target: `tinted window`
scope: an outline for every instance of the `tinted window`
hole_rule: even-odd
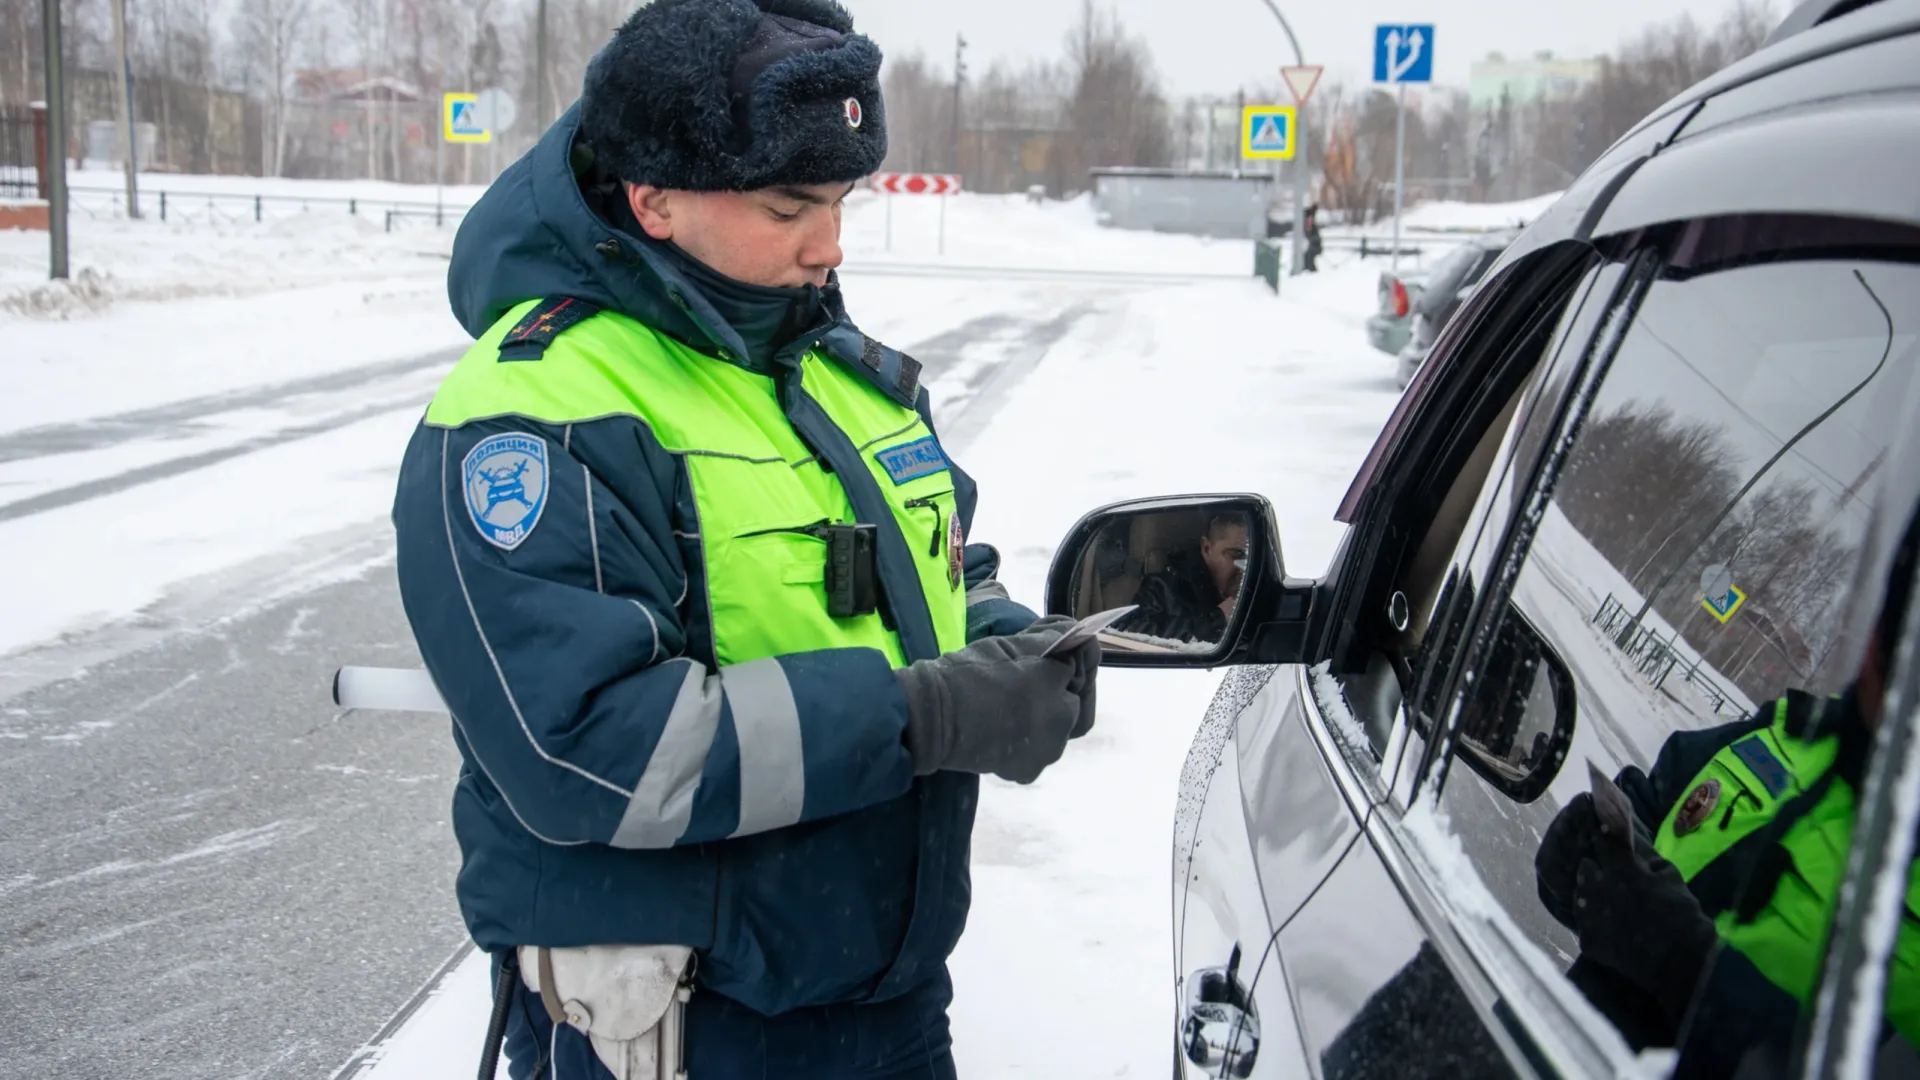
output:
[[[1692,813],[1683,804],[1702,765],[1734,740],[1734,727],[1792,689],[1821,697],[1845,689],[1860,651],[1842,640],[1859,546],[1868,522],[1874,479],[1899,428],[1914,419],[1900,414],[1920,361],[1920,267],[1798,244],[1757,265],[1707,257],[1716,238],[1694,231],[1673,238],[1673,261],[1648,291],[1578,423],[1513,585],[1511,606],[1572,680],[1572,694],[1540,692],[1478,712],[1513,717],[1522,749],[1557,729],[1556,709],[1572,717],[1571,744],[1549,786],[1529,803],[1519,803],[1467,768],[1452,769],[1441,797],[1451,823],[1480,875],[1525,932],[1565,968],[1576,960],[1579,942],[1543,905],[1534,865],[1544,831],[1564,804],[1589,787],[1587,762],[1611,778],[1628,768],[1669,777],[1661,797],[1627,783],[1650,832],[1671,814],[1689,814],[1694,829],[1722,828],[1745,792],[1715,789]],[[1596,999],[1634,1043],[1670,1040],[1631,1004]],[[1554,417],[1532,417],[1522,444],[1550,445]],[[1469,715],[1501,684],[1490,677],[1466,692]],[[1669,744],[1674,734],[1713,731]]]

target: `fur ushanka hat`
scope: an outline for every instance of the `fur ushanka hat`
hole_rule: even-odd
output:
[[[587,66],[580,108],[580,132],[602,168],[622,180],[665,188],[702,191],[747,191],[782,185],[805,185],[856,180],[876,170],[886,155],[885,117],[879,80],[882,53],[869,38],[853,33],[852,17],[836,0],[654,0],[635,11]]]

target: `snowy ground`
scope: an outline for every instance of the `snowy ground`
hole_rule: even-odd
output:
[[[451,231],[413,220],[389,234],[378,220],[320,206],[267,220],[74,221],[74,266],[112,272],[81,288],[40,286],[45,237],[0,233],[0,329],[9,394],[0,397],[0,543],[16,556],[0,566],[14,616],[0,624],[0,698],[152,640],[154,617],[184,596],[279,596],[365,573],[391,557],[386,515],[399,451],[439,373],[463,340],[440,294]],[[1077,516],[1099,503],[1141,495],[1210,490],[1258,491],[1276,502],[1290,573],[1315,573],[1339,539],[1331,516],[1355,466],[1396,399],[1390,363],[1364,340],[1378,266],[1331,253],[1320,276],[1287,281],[1278,300],[1252,278],[1249,245],[1098,229],[1084,203],[1033,207],[1018,199],[951,199],[942,254],[937,200],[895,199],[889,251],[885,200],[863,195],[847,211],[849,307],[867,330],[927,358],[949,444],[983,485],[976,535],[1001,546],[1014,595],[1037,605],[1053,546]],[[1158,1075],[1164,1067],[1169,1010],[1168,839],[1178,768],[1217,675],[1112,671],[1105,680],[1099,727],[1033,787],[987,783],[975,839],[975,911],[955,962],[957,1055],[967,1076]],[[472,963],[457,970],[389,1040],[355,1059],[384,1078],[471,1075],[487,989]]]

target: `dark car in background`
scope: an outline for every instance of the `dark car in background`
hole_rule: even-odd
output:
[[[1062,540],[1048,584],[1048,611],[1079,616],[1131,602],[1149,575],[1177,560],[1223,557],[1188,538],[1216,536],[1240,572],[1217,643],[1103,631],[1111,666],[1229,668],[1188,752],[1174,819],[1168,1045],[1175,1079],[1726,1076],[1920,1077],[1910,1012],[1882,1011],[1883,979],[1914,1000],[1908,944],[1920,914],[1902,906],[1920,814],[1896,769],[1919,769],[1920,615],[1910,614],[1884,678],[1891,694],[1852,827],[1818,873],[1832,889],[1808,925],[1797,1020],[1732,1039],[1693,1012],[1677,1038],[1642,1039],[1600,984],[1572,977],[1581,942],[1542,902],[1533,861],[1561,807],[1630,766],[1650,770],[1672,736],[1723,728],[1792,689],[1823,699],[1852,687],[1888,586],[1885,518],[1906,522],[1920,496],[1920,2],[1813,0],[1793,10],[1762,49],[1662,106],[1612,148],[1500,256],[1438,335],[1335,515],[1348,528],[1320,578],[1290,576],[1272,506],[1258,495],[1189,495],[1131,501],[1093,511]],[[1729,774],[1728,812],[1767,783]],[[1689,828],[1726,828],[1718,811]]]
[[[1399,357],[1417,339],[1417,321],[1422,311],[1433,309],[1439,315],[1434,324],[1443,326],[1445,317],[1456,306],[1459,292],[1477,282],[1519,230],[1506,230],[1477,236],[1452,248],[1430,265],[1383,270],[1378,277],[1376,292],[1378,310],[1366,320],[1369,343],[1378,350]]]
[[[1408,304],[1410,329],[1407,340],[1398,352],[1397,383],[1404,391],[1418,371],[1441,329],[1478,286],[1485,274],[1520,234],[1520,230],[1504,230],[1480,235],[1448,252],[1427,271],[1419,289]]]

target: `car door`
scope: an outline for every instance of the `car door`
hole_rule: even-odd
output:
[[[1369,1039],[1342,1036],[1373,991],[1384,985],[1414,987],[1449,1010],[1423,1014],[1455,1028],[1467,1000],[1430,983],[1445,969],[1365,835],[1369,815],[1388,796],[1405,736],[1393,734],[1399,713],[1390,666],[1345,676],[1283,665],[1232,672],[1224,683],[1188,759],[1176,832],[1176,960],[1180,1038],[1175,1057],[1187,1076],[1320,1076],[1327,1053],[1348,1055],[1334,1075],[1367,1076],[1352,1053]],[[1422,481],[1443,490],[1456,479],[1469,506],[1486,479],[1508,410],[1483,394],[1460,392],[1478,385],[1492,357],[1504,358],[1509,399],[1543,351],[1557,314],[1574,303],[1586,252],[1548,252],[1503,276],[1463,321],[1472,325],[1434,368],[1456,373],[1454,382],[1428,382],[1411,394],[1371,457],[1381,489]],[[1427,521],[1369,522],[1387,529],[1427,528],[1443,510],[1452,516],[1439,528],[1458,532],[1463,506],[1415,499],[1402,501]],[[1349,537],[1334,570],[1361,557],[1403,560],[1421,548],[1396,548],[1387,556]],[[1479,1045],[1453,1061],[1499,1060]],[[1350,597],[1373,595],[1364,585],[1341,590]],[[1355,620],[1358,612],[1330,617],[1332,624]]]
[[[1593,348],[1556,365],[1547,382],[1570,388],[1556,407],[1536,411],[1516,441],[1533,477],[1518,485],[1499,542],[1471,552],[1450,574],[1475,594],[1432,714],[1454,733],[1431,775],[1438,792],[1412,838],[1435,879],[1448,883],[1446,917],[1462,939],[1461,965],[1480,969],[1502,1004],[1505,1032],[1527,1056],[1566,1074],[1618,1070],[1637,1052],[1670,1054],[1676,1020],[1648,1009],[1646,993],[1583,957],[1577,936],[1543,905],[1534,862],[1555,813],[1588,786],[1588,762],[1609,777],[1628,767],[1653,774],[1670,751],[1737,731],[1789,689],[1823,697],[1846,687],[1860,650],[1846,633],[1849,613],[1872,601],[1853,592],[1874,487],[1920,383],[1920,233],[1885,223],[1806,215],[1732,215],[1675,222],[1639,234],[1616,257],[1623,269]],[[1531,628],[1570,682],[1563,702],[1531,698],[1518,708],[1516,748],[1543,734],[1560,764],[1526,790],[1515,790],[1504,755],[1468,736],[1498,671],[1487,645],[1515,621]],[[1728,1053],[1785,1053],[1785,1032],[1780,1045],[1736,1044]],[[1681,1044],[1683,1066],[1704,1040]],[[1721,575],[1730,578],[1723,595],[1707,592]],[[1720,803],[1731,808],[1744,796],[1730,789]]]
[[[1345,659],[1298,673],[1298,698],[1307,704],[1305,725],[1336,781],[1370,806],[1358,835],[1317,890],[1276,936],[1276,960],[1290,988],[1311,1073],[1343,1080],[1372,1077],[1509,1075],[1517,1049],[1494,1019],[1498,1000],[1484,980],[1456,960],[1460,949],[1434,899],[1443,883],[1424,876],[1405,839],[1407,811],[1432,721],[1417,708],[1420,681],[1444,650],[1424,645],[1449,625],[1446,610],[1462,600],[1448,588],[1448,567],[1500,539],[1486,524],[1498,520],[1510,496],[1521,421],[1543,391],[1542,370],[1554,354],[1585,342],[1595,323],[1589,298],[1609,273],[1590,250],[1574,245],[1508,266],[1465,313],[1463,332],[1448,335],[1443,377],[1459,384],[1445,407],[1433,408],[1389,456],[1371,508],[1357,514],[1354,534],[1381,538],[1348,593],[1357,608],[1337,621],[1352,628]]]

